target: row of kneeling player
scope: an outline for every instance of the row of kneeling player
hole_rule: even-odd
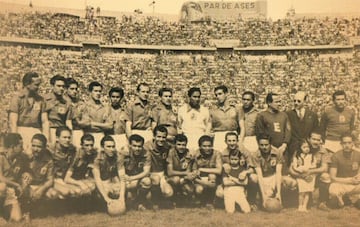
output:
[[[175,136],[174,144],[167,143],[167,127],[157,126],[153,132],[154,139],[145,143],[144,138],[134,133],[128,139],[128,145],[117,151],[116,142],[110,135],[101,138],[101,150],[94,149],[94,137],[88,133],[81,137],[81,147],[77,149],[71,143],[71,130],[66,127],[59,127],[56,131],[56,143],[48,145],[44,134],[35,134],[32,139],[31,156],[27,155],[23,152],[22,139],[18,133],[10,133],[2,136],[3,145],[0,157],[0,197],[4,207],[10,211],[10,220],[19,221],[22,217],[22,210],[28,214],[32,204],[43,198],[56,198],[65,199],[70,196],[100,195],[107,204],[109,214],[114,215],[125,213],[126,207],[133,207],[138,210],[155,209],[162,205],[172,207],[177,198],[198,205],[203,205],[212,209],[216,198],[223,198],[226,212],[235,212],[236,203],[247,214],[259,204],[270,211],[279,211],[282,205],[282,188],[299,189],[299,211],[306,211],[308,202],[316,182],[320,187],[320,197],[326,198],[320,202],[326,203],[329,197],[334,198],[339,206],[344,206],[344,194],[354,203],[359,203],[360,187],[359,167],[360,161],[360,153],[354,148],[352,134],[346,134],[341,137],[343,149],[332,156],[321,148],[321,133],[313,132],[309,139],[300,143],[291,164],[289,174],[283,175],[283,158],[281,153],[271,146],[271,138],[267,135],[259,135],[257,139],[259,150],[254,153],[240,151],[238,144],[238,135],[234,132],[229,132],[225,135],[226,149],[221,152],[214,150],[212,137],[203,134],[198,141],[199,149],[191,154],[187,148],[187,137],[181,133]],[[261,201],[256,201],[258,193]],[[328,172],[330,166],[330,178]]]

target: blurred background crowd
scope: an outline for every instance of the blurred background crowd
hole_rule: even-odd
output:
[[[103,44],[173,45],[194,45],[206,47],[211,46],[211,39],[234,39],[240,41],[239,47],[258,46],[280,46],[321,45],[346,45],[350,43],[349,38],[360,34],[360,18],[347,19],[333,18],[298,18],[273,20],[267,19],[238,20],[229,22],[219,22],[213,21],[192,23],[164,21],[155,17],[148,17],[124,16],[120,18],[99,16],[82,18],[73,15],[57,13],[28,12],[24,13],[0,13],[0,36],[17,37],[36,39],[62,40],[74,42],[77,35],[101,36]]]

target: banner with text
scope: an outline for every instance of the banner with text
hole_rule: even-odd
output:
[[[258,0],[256,1],[192,1],[184,3],[181,9],[181,21],[205,21],[209,20],[224,21],[235,20],[241,18],[245,19],[250,18],[267,18],[267,0]]]

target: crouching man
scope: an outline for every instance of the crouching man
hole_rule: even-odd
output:
[[[118,214],[125,213],[125,182],[120,180],[118,173],[118,156],[115,147],[115,143],[114,139],[110,136],[104,136],[101,140],[100,144],[101,146],[101,150],[98,154],[94,162],[94,166],[92,170],[96,186],[101,196],[107,204],[108,212],[109,212],[113,202],[122,208]]]
[[[74,160],[67,171],[64,179],[65,183],[72,185],[76,187],[74,191],[75,196],[90,195],[94,190],[96,188],[92,173],[93,164],[98,152],[96,148],[94,148],[95,138],[90,134],[86,134],[81,137],[81,147],[78,149]]]
[[[251,175],[252,179],[251,182],[257,182],[259,187],[255,187],[247,189],[249,190],[256,190],[259,188],[262,198],[262,204],[265,209],[265,202],[270,198],[277,198],[281,205],[281,191],[282,177],[281,173],[283,162],[283,158],[281,153],[275,148],[271,146],[271,140],[270,136],[263,134],[257,135],[257,139],[259,150],[254,155],[253,160],[253,164],[257,175]]]
[[[122,148],[119,153],[118,162],[118,167],[119,175],[120,179],[126,183],[127,201],[134,205],[134,207],[141,211],[146,209],[145,203],[146,197],[150,190],[151,184],[151,180],[149,176],[150,172],[151,164],[151,157],[148,151],[144,150],[144,138],[138,134],[134,134],[129,137],[129,145]]]
[[[212,209],[214,208],[213,202],[218,181],[219,181],[222,170],[222,159],[221,154],[217,151],[213,149],[213,140],[210,136],[204,135],[198,140],[199,149],[196,153],[194,162],[193,169],[197,171],[199,177],[195,179],[195,192],[201,203],[206,205],[207,208]]]
[[[23,155],[23,141],[21,136],[17,133],[10,133],[4,136],[4,151],[0,153],[0,206],[4,207],[5,212],[8,214],[8,220],[14,222],[20,221],[22,217],[22,213],[18,199],[23,193],[23,188],[20,183],[20,179],[26,165],[27,158]]]
[[[183,134],[177,134],[174,138],[175,145],[169,152],[167,160],[167,173],[169,177],[168,182],[172,187],[174,191],[175,197],[179,194],[186,197],[187,199],[191,199],[194,193],[194,180],[196,177],[196,172],[191,170],[194,160],[192,156],[187,148],[187,137]],[[179,199],[183,199],[183,197],[179,197]]]
[[[354,149],[354,143],[352,135],[350,133],[346,133],[341,136],[341,143],[342,149],[336,153],[333,154],[332,159],[330,170],[330,175],[332,182],[329,188],[329,192],[331,200],[337,199],[338,207],[342,207],[345,205],[343,200],[347,197],[350,202],[358,205],[360,200],[360,153]]]

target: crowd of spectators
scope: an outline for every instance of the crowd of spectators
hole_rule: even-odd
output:
[[[265,108],[264,99],[266,93],[272,91],[282,93],[284,110],[292,107],[292,94],[299,90],[304,90],[310,94],[310,107],[320,115],[326,105],[331,104],[331,95],[335,90],[344,89],[348,96],[348,103],[356,108],[360,108],[360,59],[359,54],[343,53],[332,54],[294,53],[278,56],[245,56],[237,53],[227,54],[214,53],[210,54],[143,54],[109,53],[88,50],[76,51],[49,49],[39,49],[24,47],[10,47],[0,46],[0,57],[1,65],[0,69],[1,81],[0,85],[1,125],[1,130],[7,130],[7,111],[10,97],[21,88],[21,78],[27,71],[34,71],[39,73],[43,79],[41,87],[41,93],[48,92],[50,88],[49,79],[56,74],[74,78],[80,82],[81,98],[87,99],[86,87],[90,81],[97,80],[105,85],[104,91],[108,91],[111,86],[120,86],[124,88],[127,101],[134,99],[136,84],[143,82],[149,83],[151,87],[151,100],[156,102],[158,89],[165,86],[173,88],[175,92],[174,97],[175,106],[179,106],[186,101],[186,91],[191,86],[197,86],[201,88],[205,104],[210,105],[216,100],[213,91],[215,86],[223,84],[229,87],[232,94],[236,96],[240,103],[240,94],[246,90],[253,90],[258,96],[257,106],[260,110]]]
[[[120,18],[114,18],[102,16],[83,18],[74,15],[33,12],[28,13],[0,13],[0,36],[18,37],[36,39],[64,40],[74,42],[76,35],[102,36],[103,44],[171,45],[193,45],[206,47],[211,45],[211,39],[234,40],[239,40],[239,47],[260,46],[337,45],[346,45],[350,43],[349,38],[360,34],[360,18],[345,19],[335,18],[321,18],[281,19],[277,20],[265,19],[240,20],[225,22],[218,22],[214,21],[191,23],[166,21],[155,17],[133,16],[124,16]]]

